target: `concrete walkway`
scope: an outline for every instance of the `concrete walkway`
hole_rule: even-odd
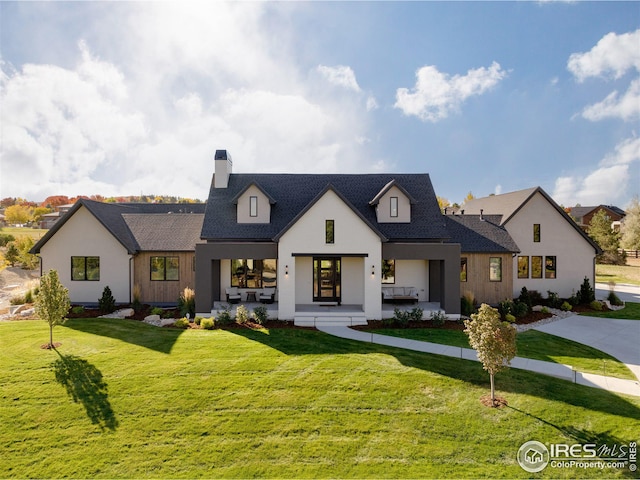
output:
[[[574,315],[534,328],[536,330],[551,334],[587,345],[602,351],[625,363],[638,379],[640,379],[640,320],[625,320],[600,318]]]
[[[561,364],[518,357],[515,357],[511,362],[511,367],[561,378],[579,384],[611,391],[640,397],[640,384],[636,381],[620,379],[598,375],[576,372],[569,366]],[[469,360],[478,361],[476,353],[473,349],[450,346],[402,338],[394,337],[356,330],[342,326],[324,326],[316,328],[325,333],[339,337],[348,339],[421,352],[441,355]]]

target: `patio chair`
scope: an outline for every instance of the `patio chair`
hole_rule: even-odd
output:
[[[275,288],[265,288],[261,290],[259,297],[260,302],[270,304],[274,302],[275,290]]]
[[[241,300],[241,295],[239,292],[237,287],[229,287],[225,289],[227,302],[231,304],[235,303],[239,303]]]

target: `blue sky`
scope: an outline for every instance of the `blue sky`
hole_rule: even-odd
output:
[[[2,128],[0,195],[40,200],[49,195],[112,195],[167,194],[206,199],[211,178],[214,150],[224,148],[232,154],[234,172],[429,172],[438,196],[460,203],[470,190],[477,197],[540,185],[562,205],[614,204],[624,208],[640,188],[640,2],[239,2],[233,3],[1,2],[1,66],[0,117]]]

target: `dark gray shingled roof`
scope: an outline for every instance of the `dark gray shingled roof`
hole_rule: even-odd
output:
[[[502,215],[465,215],[446,215],[447,227],[451,235],[453,241],[461,244],[461,252],[466,253],[497,253],[501,252],[516,253],[520,251],[517,245],[507,231],[501,224]]]
[[[585,206],[587,207],[580,206],[572,207],[570,212],[571,216],[575,218],[580,219],[586,215],[597,209],[602,208],[608,209],[613,212],[621,216],[626,216],[625,211],[616,206],[608,205],[599,205],[597,206]]]
[[[171,215],[184,215],[199,214],[201,219],[205,209],[205,204],[169,204],[129,203],[104,203],[85,199],[81,199],[36,243],[30,253],[39,253],[41,248],[73,215],[79,208],[84,207],[91,212],[98,221],[126,248],[129,253],[133,254],[141,250],[140,244],[125,221],[124,215],[131,214],[165,214],[158,216],[158,220],[162,217],[166,218]],[[191,250],[196,247],[194,242]],[[197,238],[197,230],[194,238]]]
[[[200,232],[203,224],[204,214],[139,214],[123,214],[124,220],[136,241],[138,246],[138,250],[145,251],[193,251],[197,243],[204,243],[200,238]]]
[[[362,218],[377,229],[377,233],[391,241],[435,241],[446,240],[449,236],[428,174],[231,174],[227,189],[210,188],[201,237],[213,241],[272,241],[329,185],[356,209]],[[388,223],[378,224],[374,206],[368,204],[393,180],[407,192],[415,203],[412,207],[412,223]],[[258,184],[275,203],[271,205],[271,222],[267,224],[238,224],[234,200],[239,193],[253,183]]]
[[[509,221],[534,195],[538,193],[543,196],[558,213],[565,218],[568,223],[572,227],[594,248],[597,253],[601,253],[601,249],[553,199],[540,187],[534,187],[528,189],[470,200],[461,209],[467,214],[477,214],[484,213],[485,215],[498,214],[502,215],[502,225],[506,225]]]

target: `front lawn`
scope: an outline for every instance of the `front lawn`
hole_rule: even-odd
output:
[[[569,365],[579,372],[610,376],[618,378],[636,380],[636,378],[626,365],[606,353],[586,345],[546,333],[533,330],[517,333],[517,356]],[[385,329],[375,330],[376,333],[465,348],[470,348],[467,335],[462,330],[454,330],[430,328],[422,329]]]
[[[508,399],[509,407],[498,409],[485,408],[478,399],[489,391],[488,377],[479,363],[349,341],[311,330],[295,329],[249,330],[190,330],[160,329],[132,320],[74,319],[54,330],[54,341],[63,344],[56,352],[39,348],[49,339],[45,321],[0,322],[0,478],[187,478],[204,477],[351,478],[500,477],[504,478],[575,477],[629,477],[629,470],[550,468],[539,474],[526,473],[516,462],[517,449],[525,442],[623,444],[636,440],[640,425],[640,399],[576,385],[558,379],[512,369],[496,377],[498,394]]]
[[[586,316],[602,318],[607,318],[629,320],[640,320],[640,303],[627,302],[624,308],[620,310],[601,312],[597,312],[593,311],[583,314]]]

